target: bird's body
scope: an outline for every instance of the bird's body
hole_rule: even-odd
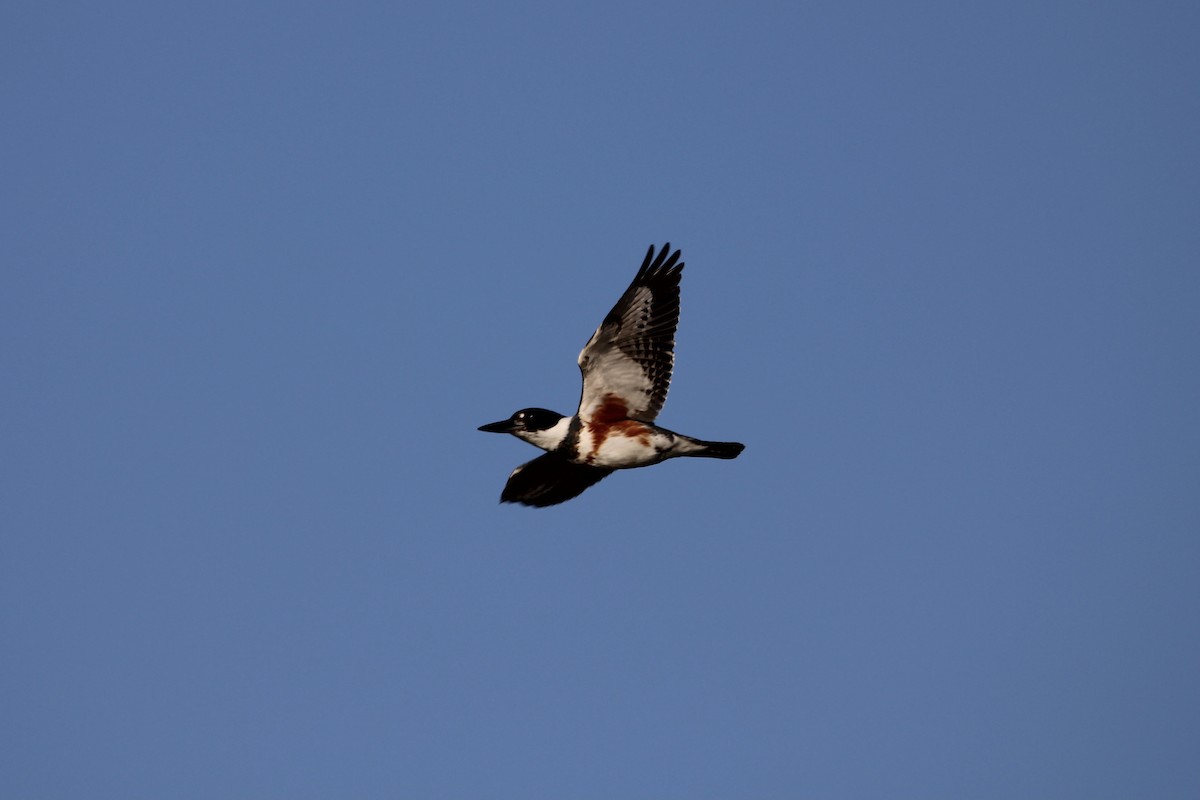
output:
[[[679,285],[683,263],[678,250],[668,257],[669,243],[655,257],[652,245],[636,277],[580,353],[578,361],[584,382],[578,413],[569,417],[542,408],[521,409],[507,420],[480,427],[481,431],[510,433],[548,452],[512,472],[500,500],[544,507],[571,499],[615,470],[648,466],[677,456],[735,458],[744,447],[741,443],[707,442],[678,434],[652,424],[666,399],[674,361],[674,337],[679,315]]]

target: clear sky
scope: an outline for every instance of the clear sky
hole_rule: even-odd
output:
[[[1200,8],[1194,3],[1038,3],[8,3],[0,27],[0,642],[0,796],[7,798],[1197,798],[1200,787]],[[698,437],[746,442],[738,461],[685,460],[612,476],[576,500],[544,511],[497,504],[506,475],[536,450],[475,429],[527,405],[573,412],[579,389],[575,356],[654,242],[680,246],[686,259],[675,380],[660,423]]]

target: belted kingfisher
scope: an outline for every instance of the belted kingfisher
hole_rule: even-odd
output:
[[[678,434],[653,424],[666,399],[674,361],[674,338],[679,316],[679,287],[683,266],[679,249],[669,255],[669,242],[656,255],[652,244],[635,278],[581,351],[578,360],[583,383],[579,410],[571,417],[538,407],[519,410],[508,419],[479,427],[482,432],[509,433],[548,452],[516,468],[509,477],[500,500],[539,507],[551,506],[573,498],[618,469],[641,467],[684,456],[735,459],[745,447],[741,443],[704,441]]]

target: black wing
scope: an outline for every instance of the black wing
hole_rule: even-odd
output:
[[[580,353],[578,361],[582,373],[583,383],[579,414],[586,423],[597,415],[653,421],[665,402],[671,378],[674,360],[674,339],[679,317],[679,288],[683,266],[678,249],[671,254],[669,242],[655,255],[655,247],[651,246],[635,278]]]
[[[501,496],[501,501],[540,507],[550,506],[572,499],[614,471],[610,469],[577,464],[556,453],[550,452],[516,468],[509,477]]]

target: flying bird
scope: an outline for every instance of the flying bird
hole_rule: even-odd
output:
[[[511,434],[547,452],[513,470],[501,495],[501,501],[543,508],[572,499],[616,470],[648,466],[676,457],[736,458],[745,448],[742,443],[704,441],[679,434],[653,424],[667,397],[674,361],[674,339],[679,317],[679,289],[683,263],[678,250],[671,254],[669,242],[656,254],[652,244],[633,281],[586,344],[577,358],[584,385],[576,415],[567,416],[542,408],[523,408],[505,420],[481,426],[479,431]]]

